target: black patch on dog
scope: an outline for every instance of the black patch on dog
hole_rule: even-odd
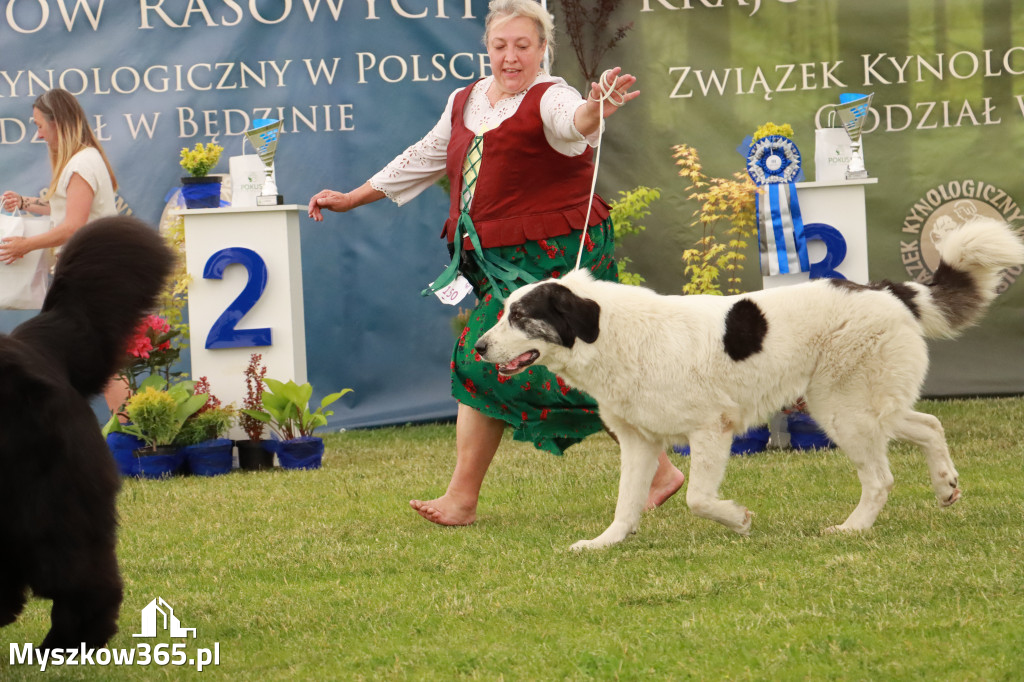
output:
[[[126,343],[142,314],[151,309],[173,263],[173,255],[157,232],[134,218],[118,217],[98,220],[79,229],[65,246],[57,264],[55,278],[39,314],[17,327],[10,335],[0,335],[0,628],[14,621],[22,610],[29,592],[52,601],[51,628],[39,648],[102,648],[116,632],[123,587],[116,559],[116,497],[121,481],[88,399],[102,389],[124,359]]]
[[[968,273],[956,269],[941,260],[928,285],[931,290],[933,300],[950,327],[956,329],[971,324],[983,308],[983,299],[974,278]]]
[[[837,278],[832,278],[827,281],[835,287],[849,291],[885,291],[899,299],[909,310],[915,318],[920,318],[920,310],[915,300],[916,292],[913,288],[905,283],[898,283],[887,280],[882,280],[864,285]]]
[[[731,307],[726,317],[723,341],[726,352],[733,361],[742,361],[761,351],[763,347],[763,343],[768,331],[768,323],[763,313],[757,304],[748,299],[742,299]]]
[[[553,281],[537,286],[511,305],[509,311],[509,323],[533,338],[541,338],[571,349],[577,338],[586,343],[593,343],[598,338],[599,330],[600,307],[595,301],[578,296],[565,286]]]

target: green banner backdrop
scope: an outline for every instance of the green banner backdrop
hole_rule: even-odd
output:
[[[866,190],[871,279],[922,279],[936,266],[929,236],[935,226],[960,222],[976,213],[1001,216],[1019,226],[1022,213],[1021,165],[1024,137],[1024,14],[1009,0],[950,2],[941,0],[632,0],[620,3],[604,35],[607,40],[620,25],[633,25],[601,61],[600,70],[617,64],[638,77],[641,96],[609,121],[599,184],[606,197],[641,184],[662,189],[662,198],[652,205],[645,232],[626,241],[625,250],[652,287],[664,293],[679,293],[684,282],[681,255],[701,234],[691,224],[696,205],[685,198],[686,181],[677,175],[670,146],[685,143],[698,148],[707,175],[726,178],[745,167],[736,147],[766,121],[792,124],[808,180],[814,179],[814,131],[819,110],[838,101],[840,93],[875,93],[863,143],[867,170],[879,182]],[[1008,274],[1006,288],[982,323],[957,340],[932,342],[932,369],[925,388],[926,395],[1004,394],[1024,392],[1024,283],[1017,281],[1019,270]],[[567,35],[562,31],[554,70],[579,87],[584,85]],[[743,279],[748,289],[761,287],[753,241]],[[565,24],[563,2],[551,4],[560,27]]]

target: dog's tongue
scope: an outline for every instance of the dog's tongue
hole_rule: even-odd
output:
[[[532,351],[528,351],[500,366],[507,371],[514,371],[520,368],[520,365],[524,363],[529,363],[532,359],[533,353]]]

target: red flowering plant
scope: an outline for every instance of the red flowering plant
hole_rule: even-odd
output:
[[[141,381],[151,374],[160,374],[169,384],[172,377],[178,377],[182,373],[172,371],[172,367],[179,357],[180,349],[177,340],[181,333],[181,329],[175,329],[162,317],[155,315],[149,315],[140,322],[126,349],[127,361],[119,373],[119,377],[124,380],[133,395],[138,392]]]
[[[264,422],[247,414],[245,410],[261,411],[263,407],[264,378],[267,372],[266,366],[262,364],[262,354],[252,353],[245,372],[246,396],[243,402],[243,410],[239,412],[238,418],[240,427],[251,441],[259,441],[263,440]]]

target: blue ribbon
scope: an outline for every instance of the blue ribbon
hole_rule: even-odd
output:
[[[808,272],[810,268],[802,217],[796,191],[795,181],[800,172],[801,160],[799,151],[791,140],[782,136],[768,136],[752,144],[749,149],[747,167],[748,173],[757,185],[765,190],[759,193],[756,206],[762,273],[770,275]]]

